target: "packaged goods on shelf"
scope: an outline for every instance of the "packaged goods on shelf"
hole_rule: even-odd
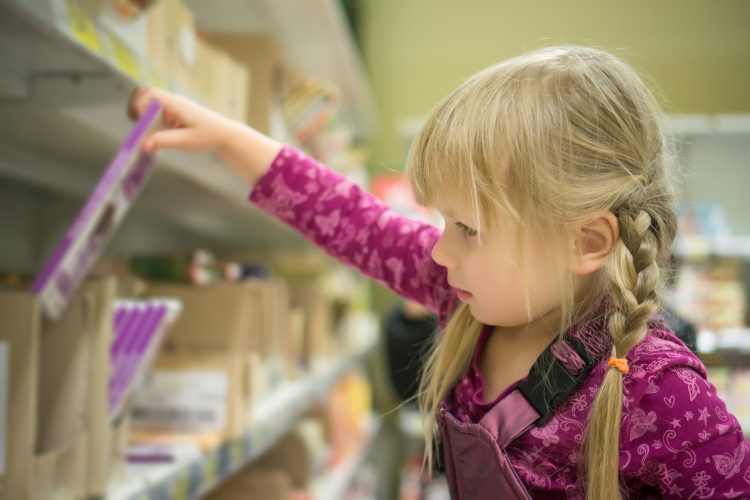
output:
[[[705,329],[717,330],[725,328],[742,328],[746,323],[746,296],[740,275],[741,270],[739,261],[735,259],[724,259],[719,261],[685,266],[681,269],[674,296],[674,302],[678,311],[688,319]]]
[[[152,284],[149,289],[149,296],[173,297],[182,301],[184,308],[165,344],[166,350],[177,353],[216,352],[257,352],[265,365],[271,380],[280,379],[285,361],[281,345],[291,349],[300,341],[289,343],[290,331],[289,300],[287,286],[279,280],[250,280],[237,283],[220,283],[199,287],[163,284]]]
[[[109,405],[110,419],[114,421],[121,415],[123,406],[128,396],[136,390],[154,358],[161,346],[163,338],[181,311],[181,303],[173,299],[155,299],[146,301],[119,301],[115,302],[114,323],[114,337],[111,350],[112,364],[109,386]]]
[[[180,300],[183,305],[183,311],[165,342],[165,350],[177,353],[213,352],[264,352],[264,341],[262,295],[264,291],[263,285],[255,280],[241,283],[218,283],[200,287],[187,285],[160,283],[150,283],[147,294],[151,297],[171,297]]]
[[[146,135],[158,124],[161,111],[159,103],[151,102],[106,170],[77,217],[44,266],[33,285],[32,290],[39,298],[45,312],[49,318],[58,318],[63,312],[67,303],[114,233],[147,180],[154,163],[154,155],[142,153],[140,146]]]
[[[250,85],[246,86],[246,97],[244,101],[247,108],[244,115],[248,124],[259,131],[267,135],[272,132],[271,120],[273,107],[278,104],[277,89],[278,74],[281,67],[281,50],[277,40],[270,35],[251,34],[220,34],[214,33],[209,36],[208,40],[211,45],[223,51],[249,71]],[[239,99],[237,106],[242,105]]]
[[[170,432],[203,434],[217,438],[238,437],[249,425],[251,403],[253,354],[226,353],[222,354],[161,354],[155,361],[142,386],[134,397],[132,414],[132,427],[143,435],[163,433],[166,441]],[[213,440],[206,438],[209,443]]]
[[[166,75],[170,75],[183,90],[194,93],[197,86],[197,82],[194,70],[197,62],[197,37],[194,17],[191,10],[180,0],[159,0],[147,13],[147,52],[149,61]]]
[[[302,350],[303,362],[309,366],[313,366],[316,360],[325,359],[336,347],[333,332],[332,304],[330,300],[320,292],[319,288],[312,285],[300,285],[292,288],[291,295],[291,302],[293,306],[301,309],[304,313],[305,317],[304,338]]]
[[[725,236],[731,234],[725,210],[720,204],[714,203],[690,203],[678,207],[678,217],[680,234],[685,235],[700,235],[708,238]]]
[[[89,281],[80,287],[58,320],[43,321],[40,301],[32,295],[18,292],[0,292],[0,312],[4,319],[4,326],[0,333],[0,338],[8,346],[10,365],[9,379],[15,381],[8,386],[9,405],[8,424],[13,431],[7,435],[7,465],[0,477],[2,483],[1,498],[14,499],[20,498],[45,499],[53,497],[53,492],[66,491],[73,498],[104,495],[109,478],[112,459],[111,430],[107,408],[108,380],[110,365],[109,351],[112,335],[112,308],[115,286],[114,280]]]
[[[196,89],[197,95],[201,96],[210,107],[223,115],[244,123],[248,123],[248,96],[254,91],[251,87],[252,75],[249,68],[240,63],[220,49],[213,46],[199,38],[197,45],[197,60],[196,75],[198,88]]]
[[[716,388],[717,393],[726,404],[728,409],[737,419],[744,430],[745,434],[750,435],[750,402],[747,396],[750,392],[750,369],[719,367],[708,367],[708,376],[709,380]]]
[[[349,454],[361,445],[362,437],[371,416],[372,408],[372,398],[370,384],[363,376],[355,373],[350,373],[341,379],[332,391],[329,397],[327,410],[329,435],[329,440],[334,450],[333,460],[337,460],[342,456]]]
[[[330,84],[316,79],[306,78],[287,71],[283,75],[282,112],[287,128],[301,145],[307,144],[324,131],[326,127],[338,110],[340,105],[340,93],[337,88]]]
[[[255,278],[264,279],[270,277],[267,267],[235,261],[226,261],[220,260],[208,250],[198,249],[185,254],[177,255],[153,255],[137,256],[130,259],[129,264],[129,270],[144,279],[152,281],[161,281],[202,285],[226,281],[237,282]]]
[[[288,500],[293,499],[294,489],[289,474],[282,470],[278,469],[271,471],[256,471],[252,470],[241,473],[229,481],[223,484],[214,492],[208,496],[206,500]]]
[[[179,255],[136,256],[130,259],[129,267],[133,273],[147,280],[186,283],[197,285],[203,285],[224,281],[224,274],[219,263],[214,255],[205,250],[195,250],[187,254]]]

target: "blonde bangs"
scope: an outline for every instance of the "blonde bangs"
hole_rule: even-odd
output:
[[[509,142],[499,125],[503,120],[497,96],[490,97],[471,91],[472,83],[470,79],[465,85],[450,95],[434,109],[416,137],[409,151],[406,169],[417,202],[428,207],[454,207],[479,231],[484,224],[492,224],[495,220],[498,208],[517,218],[518,214],[508,195],[504,179],[514,160],[507,155],[499,156],[498,152],[509,151],[504,145]]]

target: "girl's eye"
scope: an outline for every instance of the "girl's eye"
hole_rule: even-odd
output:
[[[463,234],[467,237],[473,237],[477,235],[477,231],[471,228],[460,222],[456,222],[456,225]]]

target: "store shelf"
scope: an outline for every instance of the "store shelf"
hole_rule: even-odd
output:
[[[187,0],[202,27],[210,31],[240,33],[272,33],[280,42],[284,55],[286,65],[307,75],[330,81],[341,90],[343,99],[342,113],[344,121],[352,125],[355,134],[363,138],[373,134],[377,125],[373,95],[357,47],[338,1],[334,0],[217,0],[210,2],[199,0]]]
[[[359,448],[346,457],[323,475],[322,477],[315,481],[312,487],[312,498],[318,500],[343,500],[355,477],[362,467],[367,458],[379,428],[375,417],[371,417],[366,430],[366,436]]]
[[[322,364],[308,376],[279,388],[255,408],[252,420],[256,424],[240,438],[227,441],[211,451],[200,453],[194,447],[177,448],[173,463],[154,465],[127,464],[125,478],[112,486],[107,500],[151,500],[200,498],[242,468],[256,459],[276,444],[284,435],[288,433],[313,405],[314,401],[328,392],[336,381],[361,360],[375,345],[378,329],[370,323],[370,327],[365,328],[356,335],[357,345],[347,354],[343,354]]]
[[[746,369],[750,369],[750,350],[728,349],[720,349],[706,353],[700,353],[699,357],[707,367],[745,368]]]
[[[0,83],[0,175],[57,193],[82,197],[87,195],[132,125],[125,115],[125,107],[131,91],[140,84],[157,84],[175,91],[180,90],[115,36],[85,16],[73,0],[0,0],[0,59],[4,60]],[[155,176],[148,185],[138,206],[185,229],[219,240],[228,246],[297,246],[305,240],[290,229],[267,216],[247,201],[250,188],[245,181],[210,154],[185,154],[167,152],[159,155]]]
[[[687,259],[691,259],[711,257],[734,257],[746,259],[750,259],[750,236],[740,236],[708,237],[693,235],[680,236],[676,241],[674,250],[676,255]]]

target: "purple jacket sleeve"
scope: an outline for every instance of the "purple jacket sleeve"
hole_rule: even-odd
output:
[[[628,402],[632,410],[624,422],[621,441],[625,450],[623,473],[625,477],[636,478],[657,489],[663,498],[750,498],[750,444],[744,437],[738,421],[729,413],[723,401],[717,396],[715,388],[696,370],[687,366],[668,366],[650,379],[638,401]]]
[[[447,283],[446,270],[431,259],[431,250],[441,233],[438,228],[396,214],[378,199],[341,175],[291,147],[285,146],[250,194],[250,200],[267,212],[293,227],[332,256],[391,288],[397,293],[428,307],[444,321],[455,301],[455,293]]]

